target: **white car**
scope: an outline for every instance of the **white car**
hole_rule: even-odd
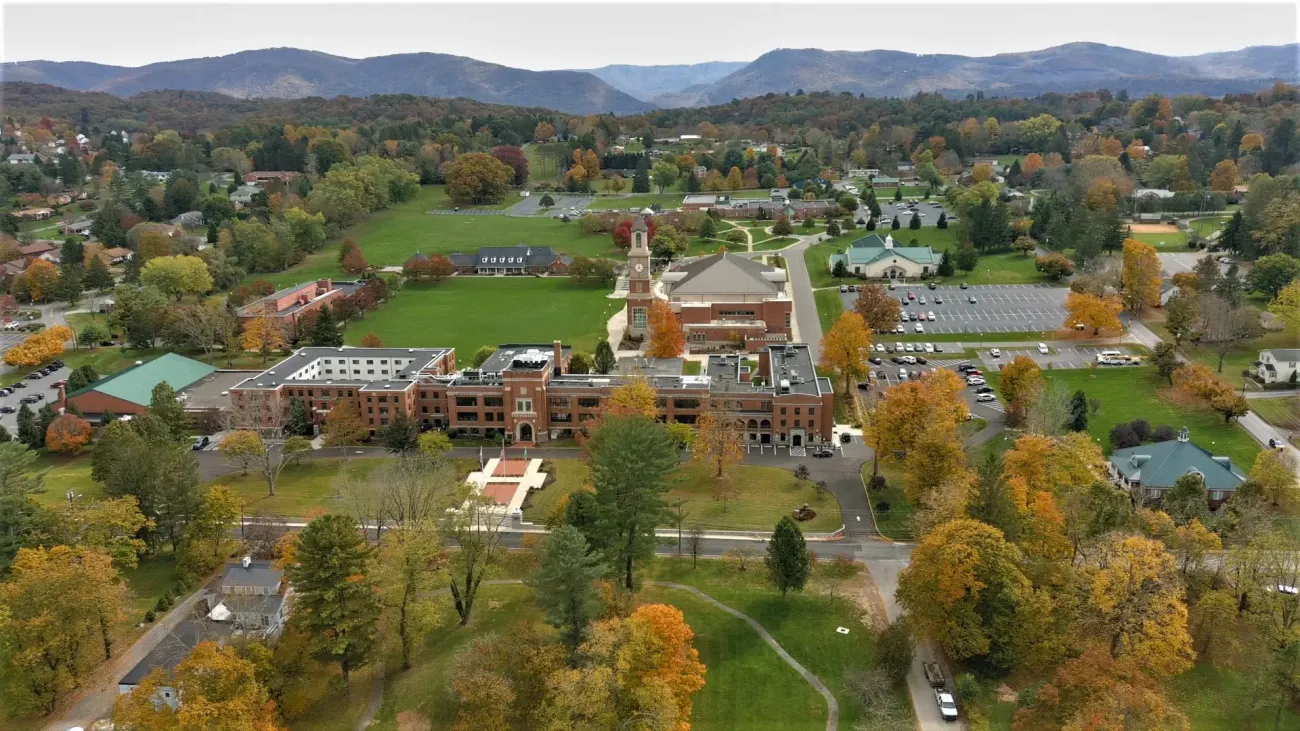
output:
[[[904,347],[904,352],[915,352],[914,344],[910,343],[906,343]]]
[[[1234,261],[1229,257],[1223,256],[1218,258],[1218,263],[1225,264],[1230,264]]]
[[[911,365],[917,363],[916,357],[912,356],[902,356],[901,359],[904,363]]]
[[[896,352],[903,352],[905,347],[904,344],[900,342],[895,342],[894,347]]]
[[[1046,355],[1050,353],[1048,346],[1044,343],[1039,342],[1037,345],[1038,353]]]
[[[908,313],[904,311],[900,311],[899,318],[900,322],[906,322],[909,320]]]
[[[975,376],[973,377],[968,377],[966,380],[968,386],[979,386],[986,385],[986,380],[982,377]]]
[[[934,312],[933,311],[929,311],[928,313],[927,311],[927,317],[928,321],[934,321],[936,320],[936,316]]]
[[[904,326],[900,324],[894,327],[894,334],[900,334],[905,332]]]
[[[876,343],[874,346],[874,351],[880,353],[886,352],[885,346],[881,343]]]
[[[904,381],[908,380],[908,371],[904,368],[900,368],[898,379],[900,381]]]
[[[976,396],[976,401],[981,402],[991,402],[996,401],[996,396],[991,393],[981,393]]]
[[[925,332],[924,327],[919,321],[915,326],[914,332],[918,334],[922,334]]]
[[[926,343],[924,346],[924,351],[927,353],[935,353],[934,345],[930,343]]]
[[[1001,353],[999,348],[991,348],[990,351],[990,356],[993,358],[1000,358]]]

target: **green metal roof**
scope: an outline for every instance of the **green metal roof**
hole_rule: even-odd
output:
[[[1246,477],[1227,457],[1218,457],[1191,442],[1176,439],[1115,450],[1109,459],[1116,469],[1128,479],[1139,481],[1144,488],[1171,489],[1178,478],[1190,472],[1198,472],[1203,475],[1208,491],[1235,491]]]
[[[118,398],[142,406],[149,406],[152,390],[158,383],[165,381],[178,392],[216,371],[216,367],[173,353],[167,353],[153,360],[132,367],[102,379],[68,396],[71,397],[94,391]]]

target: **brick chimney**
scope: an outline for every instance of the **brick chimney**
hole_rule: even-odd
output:
[[[564,369],[563,358],[563,353],[562,342],[559,340],[553,340],[553,376],[562,375]]]

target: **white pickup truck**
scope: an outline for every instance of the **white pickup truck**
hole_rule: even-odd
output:
[[[934,690],[936,701],[942,717],[945,722],[955,722],[958,718],[958,710],[953,696],[944,689],[938,688]]]

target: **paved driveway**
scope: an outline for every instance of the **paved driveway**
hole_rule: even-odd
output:
[[[1045,355],[1038,352],[1035,343],[1022,348],[1000,348],[1000,357],[994,358],[988,349],[979,350],[980,359],[987,368],[999,371],[1017,356],[1029,357],[1044,368],[1084,368],[1096,362],[1096,356],[1104,350],[1118,351],[1124,354],[1131,354],[1132,350],[1128,346],[1120,345],[1078,346],[1058,345],[1054,343],[1048,343],[1050,353]],[[1126,366],[1103,366],[1107,368],[1122,368]]]
[[[913,286],[898,285],[888,293],[908,302],[901,310],[904,315],[927,315],[923,332],[938,333],[971,334],[1049,330],[1059,329],[1066,316],[1064,304],[1068,289],[1043,285],[975,285],[963,290],[953,285],[938,286],[932,291],[925,285],[917,284]],[[857,295],[853,292],[842,292],[841,296],[845,309],[852,309]],[[906,334],[914,334],[916,322],[910,320],[905,326]],[[917,296],[915,300],[906,298],[909,292]],[[929,321],[928,316],[933,311],[935,321]],[[970,296],[977,300],[973,305],[969,301]]]
[[[550,210],[555,213],[572,209],[581,212],[591,203],[594,197],[552,193],[551,196],[554,201],[554,205]],[[506,215],[527,217],[535,214],[541,209],[540,202],[544,194],[535,192],[529,196],[521,199],[514,205],[502,212]]]

